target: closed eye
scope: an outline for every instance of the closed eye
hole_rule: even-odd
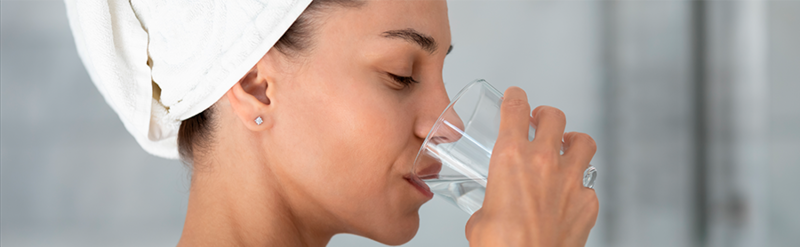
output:
[[[405,87],[409,87],[412,83],[420,83],[411,77],[400,76],[390,73],[387,74],[392,78],[392,79],[401,84]]]

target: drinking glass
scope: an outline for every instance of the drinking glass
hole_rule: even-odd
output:
[[[482,207],[488,175],[491,154],[499,133],[500,121],[500,109],[503,94],[484,80],[476,80],[464,87],[454,98],[435,123],[423,143],[415,159],[413,171],[417,178],[424,182],[431,190],[435,194],[443,197],[471,215]],[[583,183],[585,187],[592,188],[596,175],[596,170],[591,165],[584,173]],[[528,136],[529,140],[533,140],[535,131],[531,124]]]

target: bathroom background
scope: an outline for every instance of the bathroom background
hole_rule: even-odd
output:
[[[800,239],[800,194],[797,190],[800,171],[800,1],[729,1],[627,0],[615,1],[547,1],[450,1],[449,9],[454,49],[445,62],[444,77],[451,96],[467,83],[480,77],[503,89],[514,84],[527,90],[531,104],[559,106],[568,116],[568,130],[587,132],[595,138],[600,148],[592,163],[600,170],[596,188],[602,209],[587,246],[795,246]],[[63,2],[55,0],[1,0],[0,13],[0,246],[175,246],[181,233],[188,195],[188,172],[180,162],[153,157],[144,152],[127,132],[91,82],[77,54],[69,28]],[[421,227],[415,239],[403,246],[468,246],[463,229],[469,216],[438,197],[421,208]],[[329,246],[381,246],[370,240],[350,235],[338,235]]]

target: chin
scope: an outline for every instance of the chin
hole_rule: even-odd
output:
[[[402,219],[403,223],[392,223],[386,224],[384,228],[378,230],[381,232],[376,232],[376,236],[370,237],[371,239],[386,245],[399,245],[404,244],[410,241],[416,234],[419,228],[419,216],[417,212],[413,216],[409,216],[406,218]]]

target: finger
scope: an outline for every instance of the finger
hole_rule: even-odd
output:
[[[469,241],[471,240],[472,232],[475,227],[477,223],[475,222],[479,222],[483,214],[481,210],[482,209],[479,209],[469,218],[467,223],[465,227],[465,235]]]
[[[564,135],[564,139],[565,153],[562,155],[568,160],[566,165],[571,166],[573,165],[582,172],[587,168],[593,156],[596,152],[597,147],[593,138],[587,134],[578,132],[569,132]]]
[[[530,122],[530,107],[528,103],[526,93],[521,89],[517,87],[510,87],[505,92],[501,107],[501,116],[499,136],[498,139],[507,140],[516,140],[523,139],[527,142],[528,133]]]
[[[592,228],[593,228],[596,222],[599,211],[599,203],[594,190],[582,190],[581,196],[582,201],[574,202],[581,205],[578,209],[580,213],[575,221],[572,225],[570,236],[573,236],[565,246],[584,246]]]
[[[540,106],[532,111],[532,122],[536,127],[535,136],[533,141],[537,145],[544,145],[555,150],[560,150],[561,146],[562,138],[565,129],[566,121],[564,113],[559,109],[549,106]]]
[[[586,227],[584,231],[588,232],[596,223],[600,208],[600,204],[597,196],[595,190],[582,190],[580,195],[579,195],[582,201],[576,202],[583,205],[579,210],[582,214],[581,220],[582,222],[578,224]]]

